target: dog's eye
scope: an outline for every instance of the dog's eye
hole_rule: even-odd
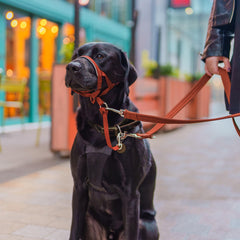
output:
[[[97,54],[95,58],[100,60],[104,58],[105,57],[101,54]]]

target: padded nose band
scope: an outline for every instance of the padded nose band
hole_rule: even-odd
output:
[[[99,67],[93,63],[96,63],[93,61],[94,60],[87,56],[81,56],[81,58],[83,58],[87,60],[89,62],[90,62],[94,69],[97,76],[98,78],[99,74],[98,71],[100,70],[96,69]]]
[[[97,89],[93,92],[79,91],[73,90],[75,92],[85,97],[89,97],[92,103],[95,103],[97,97],[99,97],[107,94],[112,88],[118,84],[119,83],[112,83],[105,73],[103,72],[92,58],[84,55],[85,56],[80,56],[80,58],[83,58],[89,61],[95,69],[98,80],[97,83]],[[102,88],[103,76],[105,79],[107,84],[107,88],[103,90]]]

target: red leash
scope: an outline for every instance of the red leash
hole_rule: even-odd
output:
[[[240,136],[240,131],[238,127],[234,118],[240,116],[240,113],[235,114],[226,116],[224,117],[209,119],[184,120],[176,119],[172,119],[175,115],[183,109],[197,94],[206,84],[209,81],[210,77],[206,74],[205,74],[198,80],[190,91],[165,117],[157,117],[149,115],[146,115],[128,111],[129,110],[125,110],[123,114],[125,118],[134,120],[138,120],[157,123],[153,128],[146,133],[142,134],[136,134],[139,136],[143,138],[151,138],[153,134],[160,130],[165,124],[185,124],[207,122],[221,120],[225,119],[232,118],[234,126],[239,136]],[[228,102],[230,102],[230,88],[231,88],[229,76],[227,72],[223,69],[219,67],[219,70],[225,91]]]
[[[109,147],[115,151],[121,151],[124,146],[121,142],[127,137],[132,137],[141,139],[146,138],[152,138],[153,134],[160,130],[165,124],[186,124],[195,123],[208,122],[232,118],[234,126],[239,136],[240,136],[240,131],[238,127],[234,118],[240,116],[240,113],[230,115],[222,117],[209,119],[184,120],[178,119],[173,119],[173,117],[185,107],[197,94],[206,84],[209,81],[210,77],[206,74],[201,77],[195,84],[188,94],[164,117],[160,117],[132,112],[124,109],[122,110],[118,110],[110,108],[108,106],[100,97],[108,93],[118,83],[112,83],[105,73],[102,71],[100,69],[93,59],[87,56],[81,56],[88,60],[94,67],[96,71],[98,78],[97,90],[92,93],[88,92],[84,92],[74,91],[85,97],[89,97],[92,103],[97,102],[100,108],[99,110],[103,118],[103,123],[104,131],[106,142]],[[129,134],[121,132],[120,127],[117,137],[117,145],[112,147],[112,145],[109,133],[108,116],[108,111],[112,111],[118,114],[124,118],[133,120],[138,121],[143,121],[148,122],[157,123],[153,128],[146,133]],[[219,67],[219,70],[227,98],[228,102],[230,101],[230,90],[231,86],[229,76],[227,72],[223,69]],[[102,90],[102,80],[104,76],[108,87],[104,90]]]

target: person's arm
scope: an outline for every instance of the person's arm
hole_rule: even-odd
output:
[[[214,74],[218,74],[218,65],[220,62],[224,62],[224,68],[229,72],[231,68],[229,59],[230,45],[232,37],[232,32],[226,29],[222,29],[216,28],[213,27],[213,22],[214,14],[216,6],[216,0],[214,0],[214,1],[211,13],[208,24],[208,30],[205,45],[204,51],[202,55],[202,59],[205,63],[205,71],[210,77]]]

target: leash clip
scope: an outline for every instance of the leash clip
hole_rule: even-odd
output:
[[[129,137],[130,137],[138,139],[143,139],[143,138],[135,133],[129,133],[124,135],[127,136],[124,138]]]
[[[111,108],[107,107],[106,110],[108,110],[118,114],[122,117],[124,118],[124,110],[122,109],[118,110]]]
[[[100,108],[103,107],[102,105],[106,105],[104,106],[105,108],[106,110],[111,111],[118,114],[122,117],[124,117],[124,109],[117,110],[117,109],[112,108],[108,107],[107,103],[105,102],[104,101],[101,106],[100,104]]]

